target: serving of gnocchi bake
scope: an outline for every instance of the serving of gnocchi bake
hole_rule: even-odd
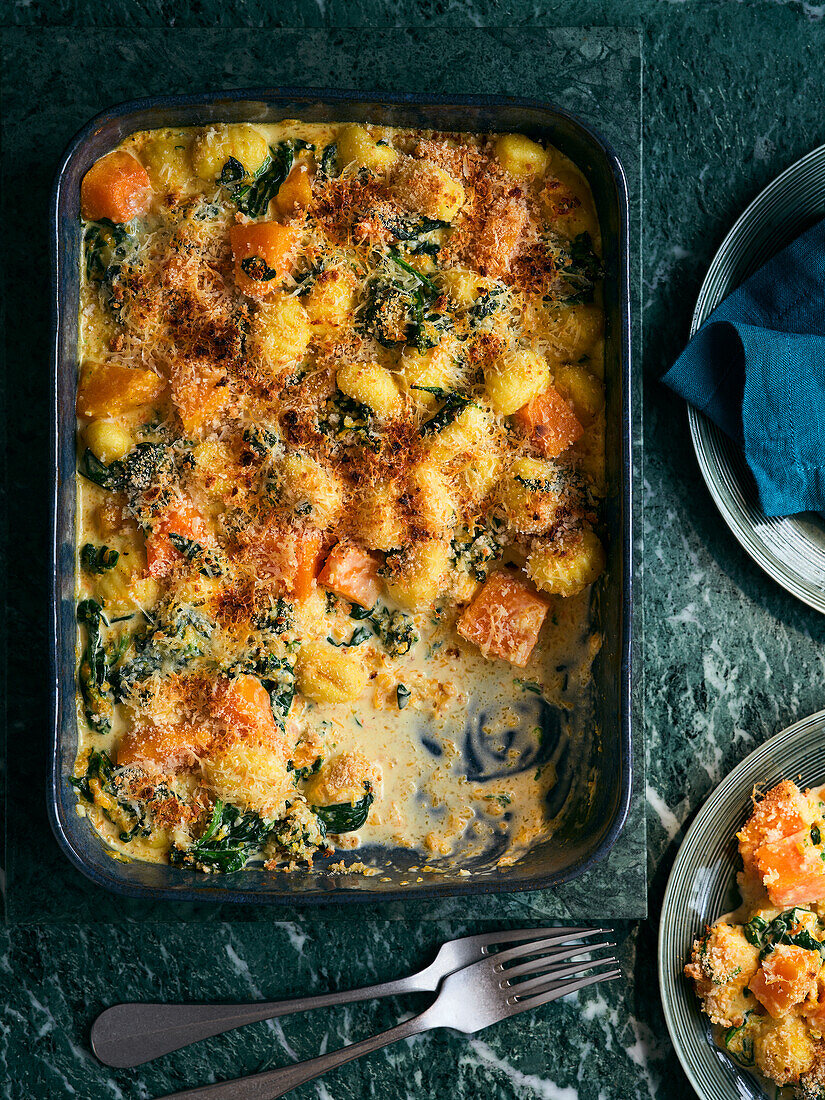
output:
[[[743,901],[737,913],[721,918],[696,941],[685,973],[693,981],[704,1010],[716,1028],[718,1041],[740,1065],[751,1068],[779,1086],[790,1086],[788,1094],[797,1100],[821,1100],[825,1093],[825,793],[825,787],[802,792],[792,781],[783,781],[755,804],[753,813],[737,837],[743,868],[739,878]]]
[[[136,132],[91,166],[82,181],[83,257],[78,386],[78,752],[73,779],[82,812],[118,857],[167,862],[208,872],[234,872],[255,858],[274,871],[365,845],[414,850],[426,870],[449,858],[469,869],[507,833],[509,862],[555,827],[577,758],[567,720],[587,691],[600,639],[590,620],[590,590],[606,564],[598,523],[604,484],[603,326],[599,227],[586,179],[559,151],[521,136],[424,132],[367,125],[284,122]],[[351,855],[328,867],[378,874]]]

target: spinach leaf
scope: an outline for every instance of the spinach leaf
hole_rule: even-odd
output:
[[[586,232],[576,236],[571,242],[551,233],[546,237],[545,244],[551,254],[556,271],[563,281],[563,285],[555,290],[551,297],[568,305],[579,304],[592,301],[596,281],[603,277],[604,272],[600,261],[593,250],[591,236]]]
[[[132,499],[153,488],[159,481],[171,477],[174,470],[174,458],[168,447],[163,443],[141,442],[122,461],[123,473],[121,486]]]
[[[295,768],[291,760],[287,762],[286,768],[293,773],[293,779],[296,785],[300,782],[304,781],[316,774],[320,769],[323,763],[323,756],[317,756],[312,765],[308,765],[300,768]]]
[[[430,233],[440,229],[449,228],[450,223],[423,216],[416,218],[403,218],[399,216],[379,214],[379,219],[398,241],[404,242],[408,253],[413,255],[424,254],[437,258],[441,246],[434,241],[427,239]]]
[[[276,823],[263,819],[252,811],[242,813],[239,808],[218,800],[215,804],[209,825],[200,838],[184,849],[173,848],[170,853],[170,863],[179,866],[193,866],[209,872],[230,873],[242,869],[251,855],[263,845]]]
[[[91,598],[80,602],[77,609],[77,622],[87,629],[87,642],[81,657],[78,673],[79,682],[84,705],[84,715],[91,729],[98,733],[110,733],[113,707],[108,680],[108,665],[106,652],[102,638],[102,606]]]
[[[263,424],[253,424],[243,430],[242,439],[256,455],[262,459],[270,459],[280,446],[280,439],[277,433]]]
[[[366,621],[391,656],[395,657],[407,654],[420,637],[415,629],[413,617],[400,610],[393,611],[377,602],[372,608],[365,609],[356,604],[352,605],[349,616],[357,621]]]
[[[439,387],[412,385],[412,389],[420,390],[431,394],[444,403],[439,411],[422,425],[420,431],[423,436],[437,433],[441,431],[455,420],[462,410],[473,403],[472,399],[456,392],[445,390]]]
[[[760,959],[764,958],[780,944],[791,945],[825,954],[825,943],[816,939],[806,927],[801,927],[801,918],[811,911],[799,907],[795,907],[784,912],[769,922],[757,915],[750,920],[743,928],[745,936],[752,945],[760,949]],[[822,922],[817,921],[819,928]]]
[[[408,343],[416,347],[420,353],[438,345],[442,333],[453,324],[450,317],[447,313],[434,313],[426,311],[428,304],[421,290],[416,290],[412,295],[411,303],[413,316],[408,337]]]
[[[726,1049],[737,1062],[744,1067],[754,1066],[755,1062],[753,1036],[746,1034],[742,1034],[745,1030],[753,1010],[745,1012],[742,1024],[730,1027],[724,1034],[724,1041]]]
[[[337,142],[332,142],[324,147],[318,166],[317,172],[319,176],[327,178],[336,178],[339,174],[337,167]]]
[[[497,531],[490,527],[478,525],[471,531],[466,533],[465,537],[455,537],[451,543],[451,552],[455,567],[472,575],[480,582],[486,580],[488,565],[500,555],[503,544]]]
[[[271,598],[269,607],[259,610],[253,619],[253,624],[257,630],[278,637],[294,627],[294,605],[282,597]]]
[[[430,278],[419,271],[412,265],[401,257],[394,249],[389,249],[389,255],[394,263],[416,279],[428,292],[433,298],[437,298],[440,292],[435,284]]]
[[[273,716],[281,730],[285,730],[287,718],[294,700],[295,688],[294,664],[287,657],[278,657],[268,652],[257,663],[253,668],[253,673],[258,676],[269,695]]]
[[[241,212],[251,217],[259,217],[266,212],[270,202],[275,196],[292,168],[296,148],[305,147],[306,143],[287,140],[270,149],[270,156],[251,180],[242,165],[233,157],[226,162],[218,181],[228,190],[232,199]],[[243,266],[251,261],[242,261],[241,267],[250,278],[260,280],[274,277],[274,272],[270,275],[254,274]],[[268,270],[259,256],[251,259],[258,260]],[[259,271],[260,265],[253,269]]]
[[[95,750],[89,754],[85,775],[79,777],[73,776],[68,780],[84,799],[92,803],[96,803],[94,783],[102,794],[114,800],[124,816],[127,827],[122,829],[123,821],[116,821],[104,803],[100,804],[105,816],[114,824],[122,828],[119,838],[122,842],[129,842],[137,836],[148,836],[151,832],[151,823],[146,816],[145,809],[136,802],[124,796],[123,792],[115,781],[115,767],[107,753]]]
[[[250,279],[256,282],[267,282],[272,280],[278,278],[278,271],[269,267],[263,257],[259,255],[255,255],[241,259],[240,266],[245,275]]]
[[[469,309],[467,314],[473,324],[477,326],[481,321],[490,316],[501,306],[504,290],[496,287],[483,292]]]
[[[362,827],[367,819],[370,808],[374,801],[374,795],[365,783],[366,794],[354,804],[348,803],[337,804],[329,806],[311,806],[312,810],[317,816],[323,825],[326,832],[336,834],[354,831]]]
[[[318,416],[318,429],[320,433],[343,443],[357,442],[374,450],[380,446],[380,438],[375,428],[373,411],[367,405],[360,403],[336,390],[326,401]]]
[[[399,683],[396,690],[397,704],[399,710],[405,709],[410,697],[410,691],[404,684]]]
[[[98,486],[111,491],[120,491],[124,485],[124,466],[122,462],[115,461],[108,465],[100,461],[88,447],[86,449],[81,460],[80,469],[81,474]]]
[[[104,545],[97,547],[90,543],[86,543],[81,549],[80,558],[82,568],[87,572],[93,574],[101,574],[114,567],[119,559],[119,552]]]
[[[416,241],[422,236],[439,229],[449,228],[449,222],[422,216],[416,219],[410,218],[405,219],[399,216],[379,214],[379,218],[386,228],[400,241]]]
[[[370,284],[360,324],[361,329],[378,341],[382,346],[390,348],[407,343],[409,326],[411,322],[411,308],[412,296],[402,288],[393,283],[376,280]]]
[[[554,480],[534,478],[529,478],[516,474],[515,480],[529,490],[538,493],[552,492],[558,489],[558,480]]]
[[[88,756],[86,773],[81,777],[73,776],[69,777],[70,784],[89,802],[94,802],[94,793],[90,784],[93,779],[98,779],[102,790],[112,781],[114,766],[108,754],[104,751],[93,750]]]
[[[370,639],[373,635],[373,631],[367,627],[363,626],[356,628],[348,641],[337,641],[330,636],[327,637],[327,641],[336,648],[340,647],[349,648],[357,646]]]
[[[91,282],[100,282],[111,280],[120,270],[121,265],[134,247],[137,239],[126,224],[116,224],[105,218],[97,222],[89,224],[84,233],[85,270],[87,279]]]
[[[156,673],[162,671],[174,672],[180,670],[195,658],[202,656],[206,645],[214,629],[214,624],[193,607],[175,603],[164,610],[160,617],[145,634],[134,636],[135,655],[112,675],[112,680],[116,698],[122,699],[127,692]]]
[[[203,547],[200,543],[170,531],[168,538],[173,546],[188,561],[196,563],[200,566],[199,573],[209,578],[223,576],[226,570],[220,555],[217,551]]]

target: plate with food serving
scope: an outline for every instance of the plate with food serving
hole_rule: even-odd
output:
[[[161,868],[163,888],[249,868],[261,880],[306,882],[313,869],[388,882],[388,853],[402,887],[426,874],[482,879],[518,864],[513,885],[538,885],[538,850],[558,834],[557,875],[584,864],[621,826],[623,794],[597,779],[604,750],[599,680],[610,659],[620,693],[626,661],[615,648],[627,631],[610,607],[625,581],[617,492],[624,410],[614,382],[620,327],[605,337],[605,317],[621,287],[621,236],[598,220],[604,204],[573,160],[550,142],[515,133],[438,130],[376,123],[305,120],[273,111],[272,119],[147,126],[146,112],[120,116],[119,141],[84,160],[71,188],[64,173],[58,194],[79,193],[76,252],[62,256],[71,286],[59,318],[76,311],[59,376],[74,405],[60,433],[61,456],[76,465],[56,513],[67,530],[59,606],[77,621],[61,634],[61,670],[75,657],[73,699],[62,687],[59,799],[73,790],[85,848],[102,843],[119,866]],[[594,819],[589,854],[578,820]]]
[[[682,843],[666,888],[659,933],[659,982],[667,1026],[681,1063],[695,1090],[705,1100],[781,1097],[785,1100],[821,1100],[825,1095],[825,820],[825,711],[821,711],[780,732],[752,753],[723,781],[702,808]]]

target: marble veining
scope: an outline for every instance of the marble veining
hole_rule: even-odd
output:
[[[751,198],[788,164],[824,139],[818,90],[825,82],[825,5],[794,0],[546,0],[412,0],[285,0],[242,0],[230,6],[207,0],[28,0],[7,5],[3,31],[3,168],[7,317],[29,322],[7,326],[8,406],[14,415],[9,480],[13,514],[27,516],[8,541],[9,769],[10,814],[7,925],[0,930],[0,1095],[5,1100],[139,1100],[309,1056],[387,1027],[429,1003],[421,994],[259,1024],[130,1073],[105,1071],[88,1052],[88,1028],[99,1009],[119,998],[216,1000],[282,996],[393,978],[429,961],[441,940],[508,919],[515,924],[603,908],[607,891],[573,886],[548,905],[532,897],[363,914],[355,921],[295,910],[276,914],[126,904],[97,893],[67,867],[48,837],[42,808],[47,718],[44,684],[46,499],[51,475],[47,458],[46,200],[56,157],[74,129],[103,104],[157,87],[228,86],[265,79],[393,88],[402,79],[437,90],[496,90],[567,98],[606,129],[627,158],[638,155],[639,41],[643,52],[643,175],[630,180],[637,212],[643,197],[639,357],[645,372],[644,450],[637,446],[640,569],[645,583],[636,623],[644,626],[644,682],[637,681],[636,716],[646,755],[647,845],[634,824],[622,856],[603,880],[618,895],[645,890],[637,869],[647,863],[650,917],[614,923],[626,981],[595,989],[469,1037],[437,1032],[360,1061],[294,1094],[324,1100],[494,1096],[499,1100],[687,1100],[692,1094],[667,1039],[656,990],[656,921],[669,866],[692,815],[721,777],[767,736],[824,705],[825,619],[793,600],[759,573],[723,525],[697,473],[683,407],[656,382],[683,344],[701,277],[726,231]],[[296,28],[336,28],[309,40]],[[559,29],[576,23],[596,28],[585,33]]]

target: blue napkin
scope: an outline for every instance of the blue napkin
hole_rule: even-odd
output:
[[[810,510],[825,511],[825,221],[821,221],[780,252],[720,304],[699,329],[662,381],[713,420],[720,428],[744,446],[744,454],[757,483],[761,505],[767,516],[782,516]]]

